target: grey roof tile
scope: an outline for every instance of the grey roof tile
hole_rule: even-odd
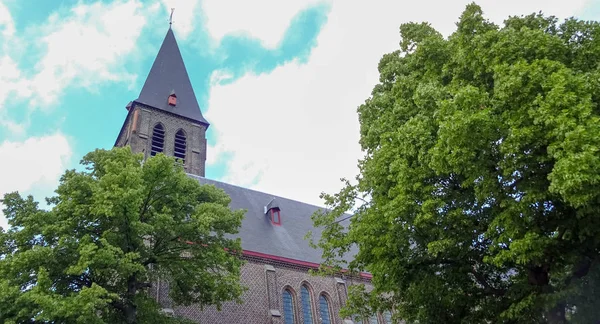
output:
[[[192,175],[188,176],[197,179],[200,183],[213,185],[224,190],[231,198],[230,208],[235,210],[242,209],[247,210],[238,235],[241,239],[242,247],[245,251],[250,251],[318,264],[322,263],[321,250],[315,249],[309,246],[308,241],[303,238],[308,231],[312,231],[316,240],[320,237],[322,230],[314,227],[310,216],[316,211],[324,208],[297,201],[233,185]],[[264,207],[275,200],[281,212],[281,225],[272,225],[269,215],[264,214]],[[351,255],[355,255],[356,251],[352,251]]]
[[[197,121],[208,126],[208,122],[203,117],[199,106],[172,29],[169,28],[139,96],[137,102],[180,116]],[[177,99],[177,104],[175,107],[168,105],[168,98],[171,93],[176,93]]]

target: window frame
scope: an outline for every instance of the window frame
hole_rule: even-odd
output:
[[[178,129],[173,140],[173,155],[176,159],[181,160],[182,164],[185,165],[186,161],[188,144],[187,141],[187,135],[185,131],[181,128],[179,129]],[[180,153],[183,153],[183,158],[179,156],[177,156],[182,154]],[[182,139],[183,143],[178,143],[178,139],[181,142]],[[183,144],[183,147],[181,152],[181,150],[181,144]]]
[[[312,294],[312,290],[310,286],[306,283],[301,284],[300,297],[302,316],[302,324],[314,324],[315,322],[314,308]],[[309,319],[305,317],[306,312],[305,311],[305,306],[303,293],[303,289],[306,289],[307,293],[308,300],[306,304],[309,306],[308,313],[310,315]]]
[[[160,153],[165,153],[165,148],[166,130],[165,126],[161,123],[160,122],[155,124],[152,130],[152,136],[149,142],[150,142],[150,157],[155,156],[159,154]],[[157,135],[157,129],[162,132],[161,137],[161,144],[160,151],[154,150],[155,145],[155,138]],[[156,137],[157,141],[158,143],[158,139]]]
[[[280,209],[276,208],[272,208],[270,211],[271,217],[271,223],[274,225],[281,226],[281,213]],[[276,215],[278,216],[275,216]]]
[[[382,313],[382,317],[385,323],[386,324],[393,324],[392,318],[392,314],[391,311],[387,310]]]
[[[284,294],[289,294],[291,301],[291,323],[293,324],[297,323],[296,306],[296,296],[294,291],[290,286],[283,288],[282,297],[283,322],[285,324],[289,324],[286,320],[286,315],[287,315],[286,311],[285,304]]]
[[[172,106],[176,106],[177,104],[177,96],[175,94],[171,94],[168,98],[168,105]]]
[[[378,314],[374,314],[368,317],[368,323],[371,324],[380,324],[380,322]]]
[[[334,323],[334,321],[332,317],[333,312],[331,306],[330,298],[328,296],[325,292],[322,292],[319,296],[319,315],[320,323],[324,324],[325,323],[330,324]],[[323,316],[323,311],[322,307],[321,298],[325,301],[327,313],[327,322],[324,321]]]

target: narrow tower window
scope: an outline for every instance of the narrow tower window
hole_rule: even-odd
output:
[[[152,136],[151,149],[151,156],[154,156],[159,153],[163,152],[164,146],[164,137],[165,133],[164,128],[160,123],[154,127]]]
[[[182,163],[186,164],[185,163],[186,149],[186,137],[184,132],[180,129],[176,134],[175,136],[174,155],[176,159],[181,159]]]

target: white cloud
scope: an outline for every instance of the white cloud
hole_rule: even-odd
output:
[[[4,48],[8,46],[14,39],[15,28],[13,19],[9,10],[0,0],[0,39],[3,39],[0,43],[0,125],[4,127],[11,127],[9,129],[21,131],[16,123],[7,120],[6,113],[3,108],[6,100],[11,94],[20,97],[29,95],[29,84],[22,74],[15,61],[9,56],[3,53]]]
[[[322,0],[255,0],[251,1],[221,0],[206,0],[202,2],[202,7],[206,17],[206,27],[211,36],[217,40],[219,40],[228,34],[244,33],[261,40],[264,46],[270,48],[275,48],[281,40],[292,19],[299,11],[317,3],[326,2]]]
[[[321,191],[334,192],[340,188],[339,177],[353,178],[357,171],[356,162],[362,155],[358,144],[359,126],[356,108],[368,98],[373,87],[378,81],[377,65],[382,55],[397,49],[399,40],[398,28],[401,23],[411,21],[428,21],[446,36],[455,29],[455,23],[469,1],[355,1],[341,0],[333,3],[325,26],[318,37],[318,45],[312,52],[308,62],[304,66],[295,61],[279,67],[269,74],[248,74],[232,83],[220,86],[217,81],[225,72],[215,71],[206,115],[217,135],[217,147],[209,147],[207,163],[222,162],[222,153],[229,152],[231,156],[227,161],[227,175],[221,180],[320,205],[318,196]],[[257,5],[255,11],[250,5],[242,4],[238,14],[231,14],[232,10],[225,11],[213,10],[211,6],[233,7],[228,3],[206,1],[207,16],[215,21],[210,29],[216,37],[240,28],[272,45],[279,40],[288,23],[279,21],[280,8],[276,5],[266,10]],[[489,18],[500,24],[508,15],[530,13],[539,10],[562,17],[573,15],[585,4],[583,0],[565,2],[560,0],[516,1],[502,1],[487,0],[478,2]],[[281,15],[288,20],[295,14],[287,9],[281,9]],[[276,30],[263,31],[260,22]],[[303,6],[297,5],[296,12]]]
[[[31,109],[52,107],[68,87],[83,87],[92,92],[97,90],[95,86],[104,82],[120,82],[132,85],[138,76],[127,72],[126,57],[132,54],[139,45],[138,39],[147,20],[156,17],[158,5],[143,7],[139,0],[118,0],[108,4],[99,1],[92,3],[80,3],[68,10],[62,9],[50,15],[45,22],[40,25],[29,26],[24,32],[15,33],[14,22],[7,7],[0,2],[0,35],[5,36],[0,44],[5,49],[9,44],[17,44],[14,48],[38,48],[42,50],[39,61],[33,66],[20,66],[17,55],[22,55],[19,50],[2,53],[0,49],[0,126],[7,128],[12,135],[22,136],[26,130],[27,122],[20,124],[7,118],[7,109],[23,109],[24,104]],[[29,99],[25,103],[20,102],[16,105],[6,100],[12,97]]]
[[[9,192],[18,191],[22,194],[34,193],[43,197],[35,197],[39,202],[46,196],[50,196],[57,185],[58,181],[68,164],[72,154],[71,145],[65,136],[60,133],[47,136],[30,138],[22,142],[3,141],[0,145],[0,183],[0,197]],[[6,228],[6,219],[0,210],[0,226]]]
[[[7,55],[0,56],[0,111],[1,111],[5,101],[11,93],[19,97],[24,97],[30,95],[29,83],[22,73],[13,59]]]
[[[210,81],[209,81],[211,85],[217,85],[221,83],[222,82],[230,80],[234,77],[234,74],[229,71],[225,70],[216,70],[211,74]]]
[[[184,41],[192,32],[199,17],[199,11],[198,0],[162,0],[163,8],[165,9],[164,14],[165,27],[170,14],[171,7],[175,9],[173,16],[173,27],[177,34],[177,38]],[[163,21],[159,20],[159,24]],[[159,15],[159,19],[161,19]]]
[[[27,123],[19,123],[12,120],[8,118],[2,117],[4,118],[0,118],[0,126],[5,128],[11,134],[16,137],[21,137],[25,135],[26,133],[26,127]],[[2,116],[1,113],[0,116]]]
[[[14,22],[10,13],[10,12],[6,6],[1,1],[0,3],[0,35],[1,35],[5,38],[9,38],[13,36],[15,31]]]
[[[99,2],[91,4],[79,4],[73,8],[68,16],[57,13],[52,14],[45,25],[39,28],[42,34],[41,43],[47,47],[47,51],[36,67],[38,72],[31,81],[31,88],[43,105],[55,102],[63,89],[71,85],[89,87],[100,82],[106,81],[117,82],[121,81],[132,82],[136,76],[127,73],[124,63],[124,57],[135,49],[140,32],[146,23],[147,14],[137,0],[128,0],[106,4]]]

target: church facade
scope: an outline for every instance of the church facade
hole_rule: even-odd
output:
[[[330,324],[354,323],[350,320],[339,317],[339,310],[346,303],[348,285],[360,283],[369,285],[370,277],[367,273],[352,277],[332,276],[325,277],[309,275],[308,270],[317,268],[321,261],[321,251],[311,248],[303,236],[311,229],[316,236],[321,232],[313,226],[310,217],[319,207],[289,199],[205,178],[205,164],[207,153],[206,131],[210,124],[203,117],[197,101],[172,29],[169,29],[138,98],[127,105],[127,115],[114,146],[130,146],[133,151],[149,157],[161,153],[182,159],[186,173],[203,184],[211,184],[224,190],[231,198],[230,208],[247,210],[239,233],[246,262],[241,271],[241,282],[249,289],[243,294],[243,304],[231,302],[224,305],[220,311],[211,306],[203,309],[196,305],[181,307],[172,304],[168,296],[168,281],[158,281],[150,291],[166,312],[201,323],[299,323]],[[389,323],[389,316],[379,315],[370,318],[369,323]]]

